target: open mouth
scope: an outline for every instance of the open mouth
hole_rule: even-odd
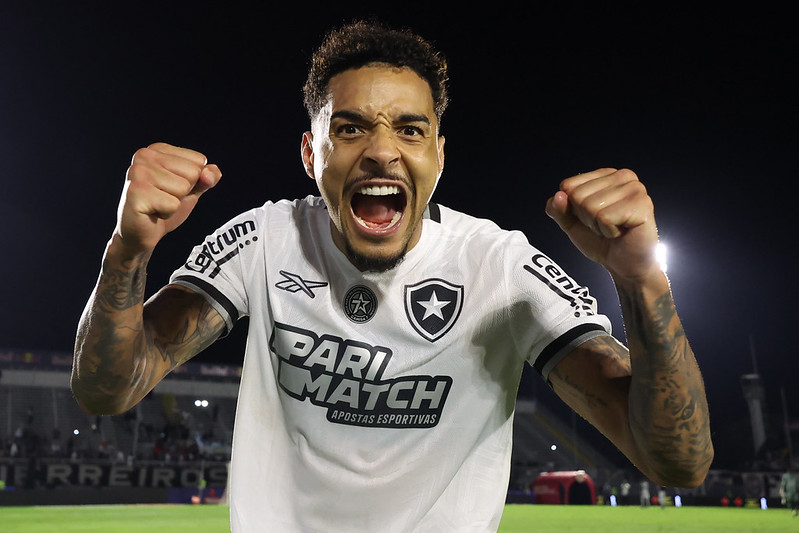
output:
[[[385,233],[399,226],[406,204],[406,197],[402,188],[396,185],[368,185],[360,188],[352,197],[351,206],[354,217],[360,226],[374,233]]]

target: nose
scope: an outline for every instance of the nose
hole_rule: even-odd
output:
[[[390,128],[381,125],[373,129],[369,137],[368,143],[362,155],[366,161],[381,168],[387,168],[400,160],[400,153],[393,132]]]

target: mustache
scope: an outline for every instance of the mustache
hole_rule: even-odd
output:
[[[350,182],[349,187],[352,189],[357,188],[362,184],[374,180],[382,179],[396,181],[402,183],[410,191],[415,192],[415,188],[412,182],[404,175],[396,173],[392,173],[364,172]]]

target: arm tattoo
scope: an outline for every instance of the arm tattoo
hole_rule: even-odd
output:
[[[224,320],[207,301],[204,300],[196,316],[185,316],[179,328],[171,334],[160,334],[153,328],[148,328],[143,339],[146,343],[159,357],[162,361],[167,363],[170,370],[181,364],[213,343],[225,327]]]
[[[701,375],[677,314],[670,293],[666,292],[649,304],[642,294],[619,289],[619,294],[630,348],[633,378],[630,385],[630,422],[634,437],[649,453],[653,470],[666,480],[687,476],[699,466],[707,466],[712,459],[712,445],[710,439],[708,410]]]
[[[98,310],[111,311],[123,311],[141,303],[144,299],[146,280],[146,262],[142,259],[126,261],[124,265],[125,269],[116,269],[111,267],[108,261],[104,261],[103,268],[98,283],[95,303]]]
[[[586,342],[585,346],[590,348],[590,352],[602,356],[586,358],[584,353],[580,350],[576,351],[571,357],[581,357],[580,366],[588,369],[588,372],[628,381],[630,373],[630,366],[629,353],[617,342],[609,336],[600,336]],[[582,384],[580,379],[576,379],[561,366],[556,366],[553,372],[558,378],[563,388],[560,393],[569,396],[568,403],[580,409],[586,409],[590,412],[600,409],[605,410],[612,406],[603,391],[598,391]],[[603,368],[595,367],[600,363]],[[615,371],[615,375],[607,374]]]
[[[118,411],[130,406],[145,394],[169,372],[210,345],[224,329],[224,320],[201,296],[178,289],[171,289],[158,294],[156,310],[149,313],[150,304],[144,305],[147,256],[115,265],[106,260],[88,309],[81,320],[76,341],[73,389],[86,404],[99,411]]]

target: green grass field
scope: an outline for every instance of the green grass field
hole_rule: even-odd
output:
[[[793,518],[787,509],[772,509],[765,511],[758,509],[708,507],[658,508],[587,506],[508,505],[498,532],[507,533],[588,532],[592,533],[657,532],[700,533],[729,532],[774,532],[799,531],[799,518]],[[223,533],[229,531],[227,507],[211,505],[196,506],[186,505],[112,505],[108,506],[30,507],[0,507],[0,530],[4,533],[88,533],[92,532],[113,533],[153,532],[164,533]]]

